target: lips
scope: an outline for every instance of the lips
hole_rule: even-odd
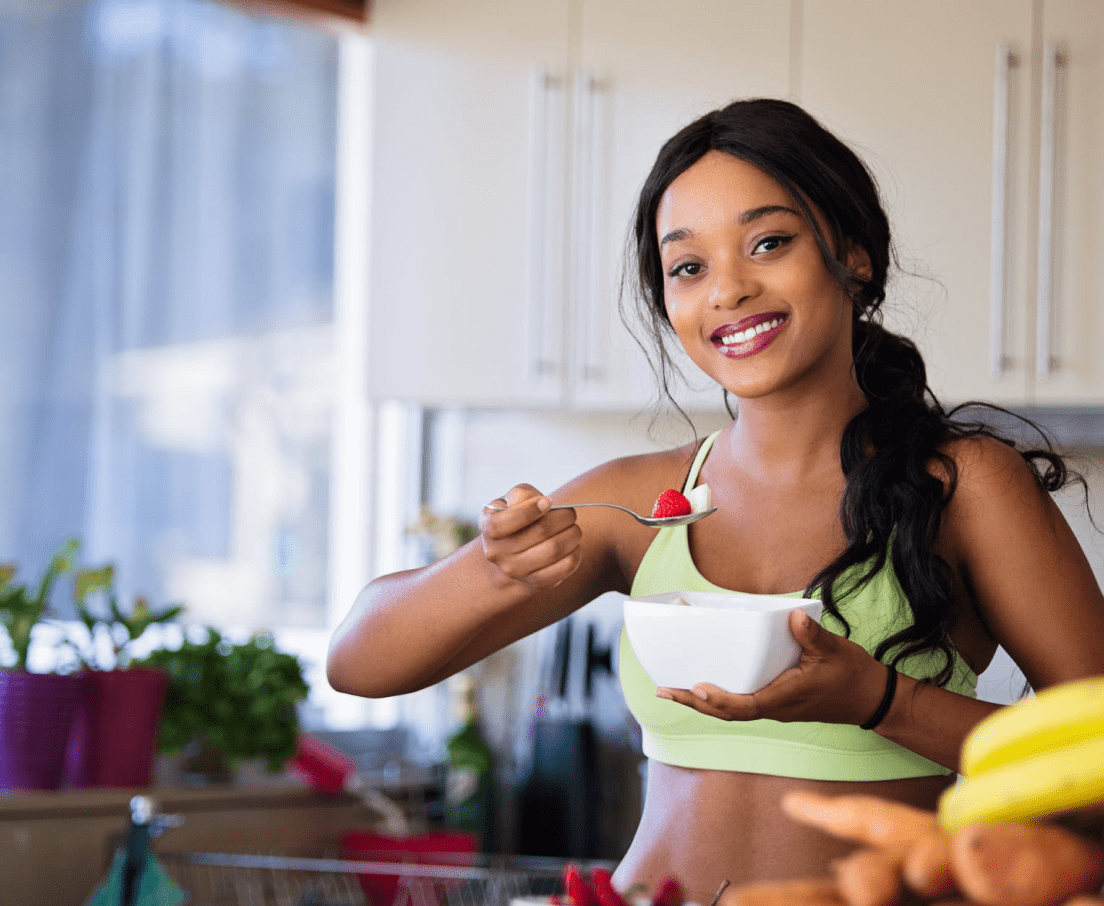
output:
[[[710,338],[714,345],[728,357],[741,357],[750,355],[762,350],[776,338],[787,323],[787,316],[777,312],[768,312],[749,316],[734,324],[725,325],[715,331]]]

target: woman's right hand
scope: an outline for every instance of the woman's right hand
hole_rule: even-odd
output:
[[[506,505],[502,511],[484,507],[480,522],[484,554],[506,577],[533,590],[553,587],[566,579],[578,568],[581,558],[581,532],[573,509],[550,510],[553,501],[531,485],[521,484],[511,489],[504,497],[492,502],[495,506]]]

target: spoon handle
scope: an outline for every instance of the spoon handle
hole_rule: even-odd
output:
[[[589,502],[587,503],[563,504],[555,504],[548,508],[550,510],[569,509],[583,507],[607,507],[621,510],[634,516],[639,516],[636,512],[626,507],[617,504],[597,502]],[[507,507],[495,506],[487,503],[484,508],[496,511],[504,511]]]

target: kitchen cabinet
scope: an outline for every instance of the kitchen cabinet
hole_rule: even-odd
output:
[[[657,2],[484,0],[457,5],[446,0],[376,0],[370,25],[375,57],[370,262],[369,392],[373,397],[408,399],[432,404],[634,410],[653,398],[654,378],[618,315],[621,268],[634,196],[663,140],[700,112],[743,94],[787,95],[790,86],[791,5],[765,9],[753,0],[694,0],[673,8]],[[681,395],[690,407],[719,408],[720,394]]]
[[[1104,359],[1097,352],[1104,329],[1104,124],[1099,99],[1104,91],[1104,17],[1096,0],[983,0],[968,5],[942,0],[903,0],[890,4],[858,0],[804,0],[799,99],[818,117],[854,144],[878,175],[897,236],[905,277],[891,288],[886,323],[916,339],[926,356],[932,388],[948,402],[978,397],[1011,404],[1083,405],[1104,403]]]

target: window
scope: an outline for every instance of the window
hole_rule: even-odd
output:
[[[330,33],[200,0],[5,0],[0,10],[0,407],[0,558],[34,575],[66,536],[81,537],[84,563],[115,562],[122,599],[141,593],[155,604],[186,603],[190,621],[246,627],[326,627],[334,381],[334,245],[338,40]]]

